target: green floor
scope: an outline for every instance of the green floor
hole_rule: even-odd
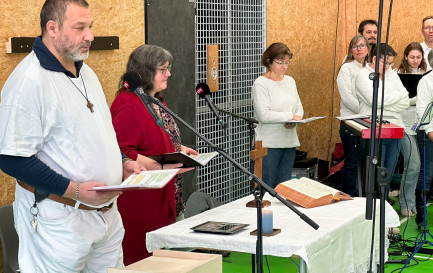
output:
[[[415,222],[414,217],[409,219],[401,218],[400,237],[393,240],[389,252],[400,252],[404,249],[407,249],[414,246],[415,237],[419,236],[419,232]],[[412,273],[413,272],[422,273],[429,272],[429,273],[433,272],[433,260],[432,255],[418,252],[414,259],[412,259],[409,265],[401,271],[404,264],[385,264],[385,273],[398,272]],[[230,256],[223,258],[223,273],[245,273],[252,272],[252,263],[250,254],[238,253],[231,253]],[[290,273],[294,273],[298,272],[297,264],[299,263],[299,259],[295,259],[291,260],[286,258],[267,256],[267,263],[264,258],[264,272],[280,273],[285,272]],[[406,259],[412,254],[406,251],[403,255],[390,255],[390,260],[399,260]],[[433,205],[432,205],[427,216],[427,227],[430,228],[433,226],[433,215],[431,212]],[[433,243],[433,238],[428,235],[426,237],[427,241]],[[432,245],[428,246],[426,244],[425,248],[433,249]],[[396,204],[395,208],[398,212],[398,207]]]

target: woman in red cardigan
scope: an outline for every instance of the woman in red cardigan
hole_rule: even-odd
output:
[[[133,92],[121,86],[111,107],[113,123],[120,149],[130,158],[139,162],[148,169],[161,169],[162,165],[146,156],[182,151],[188,154],[199,154],[194,150],[180,144],[179,129],[171,116],[156,105],[152,104],[157,115],[163,122],[165,130],[158,126],[138,96]],[[162,189],[124,192],[118,199],[118,207],[123,219],[125,230],[125,236],[123,241],[124,263],[127,265],[150,256],[146,249],[146,233],[168,225],[175,222],[177,216],[181,218],[184,210],[184,203],[182,199],[182,175],[178,176]],[[148,95],[155,96],[166,105],[160,92],[166,89],[168,79],[171,75],[170,71],[172,56],[168,51],[160,47],[152,45],[143,45],[132,51],[127,64],[127,72],[132,71],[136,72],[141,76],[143,84],[142,88]]]

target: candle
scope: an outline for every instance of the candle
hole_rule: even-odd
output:
[[[272,233],[273,231],[273,212],[270,210],[262,210],[262,232],[265,233]]]

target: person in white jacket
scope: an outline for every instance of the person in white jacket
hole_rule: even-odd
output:
[[[424,208],[423,197],[423,190],[429,190],[433,176],[433,124],[430,122],[429,124],[421,126],[417,132],[418,147],[421,160],[421,165],[415,192],[416,200],[416,207],[417,213],[416,222],[420,228],[423,223],[424,217],[423,212]],[[431,71],[430,73],[421,78],[418,84],[417,90],[416,113],[418,122],[421,120],[426,110],[430,110],[430,103],[433,98],[433,75]],[[428,63],[433,66],[433,51],[430,51],[428,55]],[[424,179],[425,181],[425,188],[424,185]]]
[[[427,59],[429,53],[433,47],[433,16],[428,16],[422,19],[422,28],[421,30],[424,37],[424,41],[420,44],[423,48],[424,52],[424,58]],[[429,71],[433,68],[431,66],[427,61],[427,71]]]
[[[404,169],[400,185],[399,201],[400,205],[400,212],[402,216],[409,217],[416,214],[415,197],[415,189],[417,184],[421,162],[418,148],[417,137],[417,133],[411,129],[417,122],[416,113],[416,96],[411,98],[410,107],[401,113],[405,128],[405,134],[402,140],[401,152],[404,159]],[[399,74],[422,74],[426,72],[427,65],[424,59],[423,47],[417,42],[412,42],[405,48],[401,63],[397,71]]]
[[[373,45],[371,50],[372,54],[376,54],[376,47],[379,46],[379,58],[372,56],[372,62],[367,65],[360,71],[356,77],[355,86],[359,104],[360,114],[372,115],[373,97],[373,83],[369,78],[370,74],[375,72],[376,62],[379,62],[378,70],[379,83],[377,113],[379,117],[381,110],[383,106],[383,117],[389,122],[399,126],[404,127],[402,119],[401,112],[407,109],[411,103],[407,91],[396,72],[390,69],[397,54],[393,48],[387,44]],[[389,179],[387,187],[386,196],[388,195],[389,183],[393,175],[400,151],[401,143],[401,139],[382,139],[381,152],[381,166],[389,170]],[[385,89],[382,106],[382,84],[385,80]]]
[[[341,99],[340,108],[340,116],[350,116],[359,113],[359,104],[355,88],[355,78],[359,71],[365,67],[368,58],[369,46],[367,39],[363,36],[359,35],[352,38],[349,46],[347,58],[339,70],[337,78],[337,85]],[[359,143],[359,136],[355,136],[342,126],[340,126],[340,137],[342,142],[344,153],[344,162],[341,179],[341,190],[346,193],[352,196],[358,196],[358,189],[356,187],[358,165],[357,158],[357,143]]]
[[[296,147],[300,145],[296,130],[295,123],[289,124],[285,123],[286,122],[301,120],[304,112],[297,90],[296,83],[292,77],[285,75],[293,55],[287,46],[282,43],[272,43],[263,54],[261,61],[262,65],[266,67],[266,72],[256,79],[252,87],[252,98],[255,116],[259,122],[256,129],[257,139],[263,141],[263,146],[268,148],[267,155],[263,158],[262,169],[263,181],[268,185],[273,188],[280,183],[291,179],[291,174],[295,159],[295,153]]]

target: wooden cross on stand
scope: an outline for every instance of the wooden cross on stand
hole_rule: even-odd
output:
[[[262,158],[267,155],[267,147],[263,148],[262,143],[262,141],[255,141],[255,149],[250,151],[250,160],[253,160],[254,162],[254,172],[256,176],[260,179],[262,179]]]
[[[267,155],[267,148],[262,146],[262,141],[255,141],[255,149],[250,151],[250,160],[254,161],[254,173],[261,181],[262,179],[262,158]],[[248,202],[246,206],[249,207],[256,207],[255,200],[253,200]],[[262,202],[264,206],[268,206],[270,205],[270,201],[264,200]],[[258,183],[254,183],[254,188],[256,188]]]

